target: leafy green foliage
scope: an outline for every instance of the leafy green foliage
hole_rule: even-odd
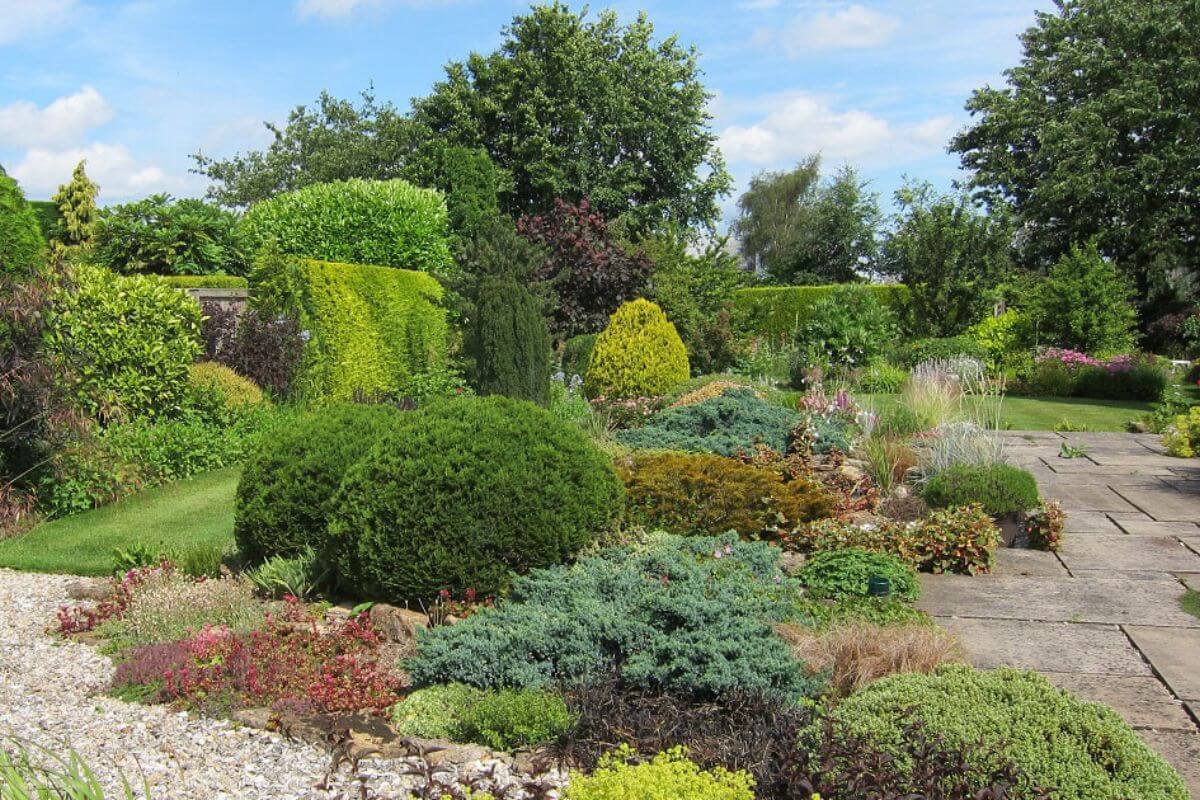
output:
[[[417,686],[455,681],[482,687],[541,688],[557,682],[576,684],[618,671],[624,683],[711,697],[735,690],[766,692],[791,698],[818,694],[821,682],[807,677],[768,624],[789,614],[796,586],[779,570],[779,550],[765,543],[739,542],[734,534],[715,538],[659,535],[643,546],[611,548],[580,560],[575,566],[538,570],[514,582],[509,599],[494,608],[480,610],[455,626],[434,628],[421,635],[417,656],[405,663]]]
[[[643,449],[665,449],[695,452],[706,452],[729,456],[742,452],[751,453],[757,444],[763,444],[781,453],[787,450],[790,433],[801,417],[791,410],[765,402],[752,389],[729,389],[720,396],[691,405],[669,408],[659,413],[641,428],[618,431],[615,437],[624,444]]]
[[[269,246],[283,254],[324,261],[383,266],[442,275],[452,274],[455,266],[450,254],[448,216],[444,199],[439,191],[419,188],[403,180],[352,180],[309,186],[259,202],[246,211],[241,227],[252,249],[257,252]]]
[[[570,338],[564,343],[561,358],[562,370],[567,380],[575,376],[583,377],[586,373],[598,334],[581,334]]]
[[[462,710],[483,696],[484,690],[458,683],[433,685],[414,691],[391,709],[391,717],[399,735],[429,739],[455,739]]]
[[[245,277],[228,275],[169,275],[159,277],[166,285],[181,289],[194,288],[217,289],[245,289],[249,287],[249,282]]]
[[[81,266],[75,270],[71,284],[60,288],[50,306],[44,348],[65,378],[75,406],[91,416],[103,420],[140,416],[170,416],[179,413],[187,395],[190,365],[200,353],[200,310],[194,299],[151,278],[116,275],[101,267]]]
[[[549,332],[538,300],[521,284],[511,277],[488,277],[480,280],[475,291],[474,327],[466,349],[474,358],[473,386],[480,395],[497,394],[530,401],[545,405],[548,401],[551,350]]]
[[[925,361],[947,361],[965,357],[982,361],[986,353],[982,346],[972,337],[960,335],[949,337],[921,338],[898,342],[891,352],[891,357],[903,366],[910,369]]]
[[[468,241],[489,226],[494,219],[501,216],[500,193],[508,189],[510,184],[509,176],[494,164],[484,149],[455,146],[431,147],[419,158],[412,159],[404,170],[409,180],[419,185],[439,190],[445,195],[450,230],[460,242]]]
[[[24,195],[16,181],[0,170],[0,272],[27,274],[34,272],[42,262],[46,246],[36,213],[26,201]]]
[[[1054,787],[1054,797],[1066,800],[1184,800],[1190,795],[1182,779],[1110,708],[1100,704],[1081,701],[1060,690],[1039,674],[1003,668],[983,672],[966,666],[943,666],[931,675],[911,674],[886,677],[848,698],[833,710],[833,716],[857,732],[876,737],[885,751],[901,756],[902,718],[910,709],[924,722],[927,732],[944,736],[952,744],[984,743],[971,757],[987,768],[999,766],[999,759],[1010,759],[1022,773],[1023,790],[1035,785]],[[911,760],[899,757],[894,767],[902,771],[912,770]]]
[[[261,389],[250,380],[238,374],[228,367],[214,362],[200,362],[189,367],[189,382],[194,394],[211,395],[211,401],[222,408],[238,408],[261,404],[264,400]]]
[[[820,181],[820,156],[811,156],[791,171],[762,173],[752,178],[748,189],[738,201],[740,215],[734,224],[744,257],[776,284],[845,282],[857,280],[861,271],[874,260],[877,248],[876,237],[881,218],[876,196],[866,191],[866,185],[850,166],[843,167],[829,182]]]
[[[738,289],[734,293],[734,324],[737,329],[747,334],[766,336],[776,340],[781,337],[790,337],[796,330],[812,318],[814,306],[831,294],[842,289],[837,285],[816,286],[756,287]],[[902,285],[852,284],[854,290],[872,294],[901,319],[910,296],[908,288]]]
[[[385,433],[400,423],[401,411],[386,405],[335,404],[319,408],[262,436],[248,457],[237,490],[234,533],[242,555],[252,563],[274,556],[295,556],[310,546],[319,548],[324,536],[335,493],[348,469],[365,455]]]
[[[318,554],[311,546],[307,546],[294,555],[290,556],[276,555],[244,573],[245,578],[251,583],[259,594],[269,598],[282,599],[289,596],[303,600],[309,599],[315,594],[319,584],[327,574],[327,569],[321,564]]]
[[[52,199],[58,210],[58,224],[52,235],[64,246],[75,246],[85,243],[90,240],[97,216],[97,209],[95,199],[100,188],[87,177],[85,170],[85,163],[82,159],[74,169],[71,181],[67,184],[61,185]],[[51,231],[43,231],[50,239]]]
[[[626,398],[635,397],[655,397],[664,395],[690,377],[687,352],[674,326],[658,306],[648,300],[638,299],[621,306],[612,317],[609,324],[599,336],[591,353],[584,387],[590,397]]]
[[[460,710],[455,739],[479,743],[496,750],[509,751],[542,745],[557,739],[570,728],[571,718],[564,699],[554,692],[544,691],[506,689],[481,693]]]
[[[1194,406],[1188,410],[1186,414],[1179,414],[1164,432],[1162,440],[1169,454],[1173,456],[1189,458],[1200,454],[1200,406]]]
[[[486,398],[464,398],[434,404],[405,415],[345,477],[329,523],[328,551],[343,588],[361,597],[393,601],[427,601],[446,588],[459,594],[469,588],[484,596],[506,588],[513,573],[564,562],[617,520],[623,503],[623,489],[610,462],[576,427],[555,420],[548,412],[526,402],[495,396]]]
[[[990,372],[1015,373],[1030,357],[1027,339],[1031,333],[1028,319],[1021,313],[1013,309],[1009,309],[998,316],[988,315],[969,329],[966,335],[975,341],[981,350],[983,359]]]
[[[868,596],[868,580],[873,577],[886,578],[890,584],[891,596],[911,602],[919,598],[920,589],[915,571],[908,564],[891,555],[854,548],[818,552],[807,560],[797,577],[811,597],[818,599],[864,598]]]
[[[715,535],[734,530],[745,538],[757,539],[806,521],[832,515],[835,501],[818,483],[801,478],[786,481],[777,471],[717,455],[664,452],[637,454],[618,464],[618,471],[627,487],[627,519],[649,527],[683,535]]]
[[[557,197],[576,203],[587,197],[607,217],[629,214],[639,227],[648,228],[667,218],[685,224],[714,222],[718,216],[718,199],[732,185],[708,125],[707,93],[700,82],[696,53],[679,45],[674,36],[656,42],[653,26],[644,14],[622,26],[616,13],[604,11],[592,21],[560,2],[538,6],[511,21],[499,50],[446,65],[446,79],[434,86],[431,95],[414,101],[414,119],[419,132],[418,150],[443,143],[486,150],[494,162],[512,176],[513,184],[505,199],[513,213],[550,212]]]
[[[890,310],[872,294],[860,291],[851,286],[839,287],[816,303],[808,320],[796,329],[796,343],[810,363],[846,368],[860,367],[882,354],[899,332],[897,320]]]
[[[930,478],[923,488],[922,496],[931,507],[942,508],[979,503],[989,515],[998,516],[1010,513],[1031,511],[1039,506],[1040,498],[1035,477],[1026,470],[1007,464],[973,465],[959,464],[942,471]]]
[[[1133,288],[1114,263],[1100,255],[1094,242],[1084,247],[1075,246],[1051,267],[1048,276],[1034,287],[1023,308],[1033,327],[1038,341],[1042,344],[1076,350],[1097,356],[1116,355],[1130,352],[1134,345],[1137,314],[1131,303]]]
[[[382,267],[303,260],[267,252],[255,266],[255,303],[264,311],[294,315],[309,336],[295,384],[298,391],[313,397],[347,400],[396,396],[403,393],[411,379],[445,364],[449,332],[442,300],[444,291],[436,279],[426,273]]]
[[[651,800],[668,797],[677,800],[753,800],[753,779],[745,772],[731,772],[719,767],[707,773],[688,759],[686,748],[680,747],[658,754],[645,764],[621,760],[621,756],[632,757],[632,752],[619,750],[612,758],[606,760],[589,776],[574,776],[564,795],[565,800]]]
[[[862,393],[871,394],[896,394],[902,389],[909,376],[908,371],[883,359],[874,359],[868,363],[865,369],[855,375],[854,379],[856,389]]]
[[[249,265],[245,241],[238,227],[238,218],[233,214],[196,199],[172,199],[168,194],[158,194],[140,201],[109,207],[102,210],[94,224],[92,235],[92,258],[100,265],[123,274],[200,275],[215,273],[245,275]]]

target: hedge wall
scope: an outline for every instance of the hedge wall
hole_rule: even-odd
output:
[[[734,290],[734,316],[736,328],[744,334],[777,336],[790,333],[806,321],[814,305],[838,288],[838,284],[815,286],[754,287]],[[909,300],[909,290],[907,286],[895,284],[860,284],[861,291],[874,293],[879,300],[900,315]]]
[[[410,377],[446,361],[449,329],[442,301],[443,287],[428,273],[384,267],[309,260],[269,253],[258,261],[253,280],[255,305],[270,311],[295,313],[308,339],[295,387],[307,397],[350,401],[358,397],[386,397],[403,393]]]
[[[195,288],[212,289],[244,289],[249,287],[249,281],[244,277],[228,275],[169,275],[159,277],[170,286],[183,289]]]
[[[38,220],[44,238],[49,240],[53,233],[57,230],[61,220],[61,215],[57,205],[51,201],[29,201],[29,204]]]

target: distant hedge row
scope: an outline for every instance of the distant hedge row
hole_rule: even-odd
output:
[[[757,287],[739,289],[734,292],[734,315],[737,328],[746,333],[766,335],[774,337],[790,333],[807,321],[813,307],[839,287],[835,284],[817,286]],[[895,284],[861,284],[860,290],[874,294],[881,303],[890,307],[899,315],[909,301],[910,294],[907,286]]]
[[[326,262],[271,254],[260,259],[255,272],[255,304],[268,310],[295,313],[308,337],[296,387],[307,396],[346,400],[362,397],[389,397],[403,391],[412,376],[444,363],[447,355],[448,328],[441,284],[429,273],[375,266]]]
[[[194,288],[223,289],[248,289],[249,283],[245,277],[226,275],[169,275],[160,277],[167,285],[177,288],[185,289]]]

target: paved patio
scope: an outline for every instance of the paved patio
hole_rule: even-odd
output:
[[[922,575],[922,608],[960,637],[974,664],[981,667],[1008,666],[1037,669],[1062,688],[1112,706],[1184,775],[1196,800],[1200,800],[1200,620],[1181,610],[1178,600],[1188,586],[1200,589],[1200,460],[1166,457],[1156,435],[1110,433],[1005,432],[1012,461],[1034,472],[1044,497],[1060,500],[1069,515],[1062,551],[1056,554],[1005,548],[998,553],[995,573],[984,577]],[[1060,458],[1063,441],[1086,452],[1084,457]]]

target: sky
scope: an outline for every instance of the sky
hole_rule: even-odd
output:
[[[262,121],[282,121],[295,105],[313,102],[322,89],[349,98],[373,84],[377,97],[404,107],[441,77],[444,63],[498,47],[505,24],[530,6],[526,0],[0,0],[0,164],[21,183],[30,199],[48,199],[82,157],[101,188],[101,204],[124,202],[162,191],[178,196],[202,196],[208,181],[190,172],[192,152],[221,157],[267,145],[269,138]],[[945,145],[970,120],[963,105],[974,88],[999,84],[1021,53],[1017,36],[1050,0],[619,0],[590,3],[591,12],[610,6],[626,20],[645,10],[661,36],[673,34],[698,48],[704,83],[713,92],[709,113],[737,188],[722,204],[727,222],[735,211],[737,194],[758,171],[788,169],[810,153],[821,152],[828,172],[847,162],[857,168],[889,209],[892,193],[908,178],[927,180],[946,190],[963,175]]]

